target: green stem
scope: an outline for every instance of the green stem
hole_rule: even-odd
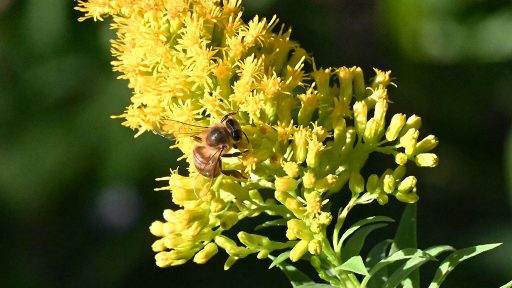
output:
[[[337,218],[337,221],[335,225],[333,235],[333,240],[332,238],[333,243],[334,253],[339,254],[341,249],[340,236],[339,234],[349,211],[357,204],[357,199],[358,199],[357,195],[353,195],[349,202],[339,214]]]

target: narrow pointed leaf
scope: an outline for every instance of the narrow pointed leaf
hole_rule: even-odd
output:
[[[389,253],[392,254],[400,250],[408,248],[417,248],[417,224],[416,217],[417,211],[416,204],[408,204],[405,208],[401,218],[395,235],[394,240]],[[413,287],[419,287],[420,283],[420,276],[419,271],[415,271],[409,274],[409,278],[411,279]],[[396,270],[397,267],[390,266],[392,270]]]
[[[275,219],[277,220],[273,220],[265,222],[255,227],[255,231],[260,230],[264,228],[278,226],[286,226],[286,224],[287,220],[285,219]]]
[[[380,228],[387,226],[387,223],[376,223],[367,225],[358,229],[346,242],[344,246],[342,246],[341,253],[341,260],[345,261],[354,256],[359,255],[362,248],[365,242],[367,236],[373,231]]]
[[[348,229],[343,234],[340,239],[340,245],[343,245],[344,241],[357,230],[363,226],[368,224],[380,222],[394,222],[394,220],[393,219],[386,216],[373,216],[358,221],[355,223]]]
[[[372,277],[374,275],[381,269],[391,264],[394,264],[401,260],[408,259],[415,257],[428,258],[434,258],[423,251],[418,249],[408,248],[409,249],[404,249],[396,252],[390,256],[384,259],[377,264],[370,270],[369,275],[365,277],[361,283],[361,288],[364,288],[368,282]]]
[[[282,253],[281,254],[274,258],[272,263],[270,264],[269,269],[270,269],[278,265],[282,262],[289,258],[290,252],[291,251],[287,251]]]
[[[420,251],[423,253],[417,253],[417,256],[409,259],[399,266],[398,267],[389,278],[386,283],[385,288],[392,288],[396,287],[401,284],[403,284],[401,287],[405,287],[404,286],[404,282],[408,283],[409,287],[417,287],[412,279],[407,276],[414,271],[418,271],[419,267],[428,261],[432,261],[436,259],[425,251]]]
[[[435,288],[439,287],[443,283],[447,276],[457,265],[463,261],[479,254],[495,248],[501,245],[501,243],[497,243],[491,244],[480,245],[459,250],[456,251],[451,254],[442,262],[437,270],[431,283],[429,288]]]
[[[500,288],[512,288],[512,281],[509,282],[499,287]]]

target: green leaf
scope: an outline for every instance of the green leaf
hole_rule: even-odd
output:
[[[343,242],[352,234],[357,230],[363,226],[369,224],[379,222],[394,222],[394,220],[393,219],[386,216],[373,216],[358,221],[355,223],[348,229],[343,234],[340,239],[340,245],[343,245]]]
[[[400,250],[408,248],[417,248],[417,235],[416,212],[417,208],[416,204],[408,204],[405,208],[399,223],[394,239],[393,243],[390,249],[390,255]],[[419,272],[417,270],[410,274],[409,278],[411,279],[413,287],[419,287],[420,283],[420,277]],[[398,268],[391,266],[391,270],[395,271]]]
[[[333,286],[329,284],[321,283],[314,283],[310,284],[306,284],[297,286],[293,286],[296,288],[338,288],[335,286]]]
[[[255,231],[265,228],[277,226],[286,226],[287,219],[277,219],[275,220],[273,220],[265,222],[255,227]]]
[[[341,258],[343,262],[354,256],[359,255],[362,248],[365,242],[366,237],[373,231],[376,229],[381,228],[387,225],[386,223],[377,223],[380,222],[393,222],[393,219],[385,216],[374,216],[358,221],[353,225],[342,235],[340,239],[341,251]],[[348,237],[349,238],[345,245],[343,244]]]
[[[342,247],[341,254],[341,258],[343,262],[354,256],[359,255],[362,248],[365,242],[366,237],[373,231],[380,228],[387,226],[387,223],[377,223],[373,224],[367,225],[361,228],[353,235],[349,239],[346,244]]]
[[[269,267],[269,269],[270,269],[276,266],[285,260],[289,258],[290,252],[291,251],[287,251],[282,253],[273,259],[273,261]]]
[[[512,288],[512,281],[509,282],[499,287],[500,288]]]
[[[389,278],[386,283],[385,288],[393,288],[397,286],[402,283],[404,288],[406,282],[408,287],[420,287],[415,285],[414,280],[407,276],[414,271],[419,272],[418,268],[422,265],[428,261],[432,261],[436,259],[430,254],[424,251],[418,250],[417,256],[412,257],[399,266],[394,271]]]
[[[394,264],[401,260],[413,258],[422,258],[435,259],[431,255],[421,250],[412,248],[408,248],[396,252],[390,256],[382,260],[378,263],[370,270],[369,275],[365,277],[361,283],[360,288],[364,288],[372,277],[374,275],[380,270],[391,264]]]
[[[341,270],[348,271],[356,273],[363,275],[368,275],[368,272],[362,259],[361,256],[353,256],[341,265],[333,269],[336,271]]]
[[[408,204],[405,209],[400,220],[390,252],[392,254],[400,250],[408,248],[417,248],[416,217],[416,204]]]
[[[459,250],[456,251],[449,255],[440,265],[435,274],[431,284],[430,284],[429,288],[435,288],[439,287],[443,283],[447,276],[457,265],[463,261],[479,254],[495,248],[501,245],[501,243],[490,244],[480,245]]]
[[[293,288],[294,287],[299,287],[300,285],[313,284],[317,284],[312,280],[305,274],[296,268],[292,265],[284,261],[283,261],[276,264],[281,270],[289,280]],[[270,255],[269,254],[269,258],[273,260],[277,258]]]
[[[383,259],[388,255],[389,247],[392,244],[393,240],[389,239],[385,239],[374,246],[369,252],[366,259],[366,266],[370,269],[374,267],[377,263]]]
[[[440,254],[444,252],[453,251],[456,249],[451,246],[445,245],[438,245],[440,246],[435,246],[425,249],[424,251],[431,255],[431,256],[436,257]]]

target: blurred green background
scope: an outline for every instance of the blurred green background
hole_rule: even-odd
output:
[[[253,257],[240,261],[228,272],[221,271],[225,255],[220,254],[204,266],[189,264],[170,269],[160,269],[155,266],[150,245],[154,239],[146,228],[170,205],[170,194],[152,189],[164,185],[153,180],[168,174],[169,168],[176,168],[176,152],[168,149],[169,143],[161,137],[146,134],[134,140],[133,132],[108,116],[120,114],[129,101],[130,94],[125,81],[117,80],[110,66],[109,40],[112,36],[107,23],[77,22],[78,12],[73,11],[73,1],[55,0],[0,0],[0,228],[0,287],[157,287],[287,287],[287,280],[278,270],[267,270],[270,261],[258,261]],[[436,170],[420,169],[413,171],[419,178],[419,243],[422,248],[439,244],[450,244],[459,248],[485,243],[504,242],[502,247],[464,263],[447,279],[446,287],[496,287],[512,279],[512,223],[511,218],[512,156],[512,5],[510,1],[377,0],[246,0],[245,19],[258,14],[266,16],[277,14],[282,22],[293,27],[292,37],[313,54],[319,66],[362,66],[369,79],[373,67],[392,71],[399,87],[391,92],[394,112],[421,115],[424,123],[422,134],[437,134],[441,143],[436,151],[442,160]],[[402,206],[395,203],[383,207],[373,204],[357,210],[361,217],[379,213],[399,217]],[[431,271],[427,269],[424,278],[429,280]]]

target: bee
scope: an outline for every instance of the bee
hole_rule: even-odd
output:
[[[222,174],[239,178],[247,179],[247,177],[238,170],[222,170],[222,157],[238,157],[249,151],[247,150],[228,153],[232,148],[238,149],[238,146],[244,138],[249,142],[247,135],[243,131],[238,121],[232,117],[238,112],[232,112],[223,116],[220,122],[210,126],[200,126],[189,124],[174,120],[170,120],[188,126],[204,128],[199,135],[192,135],[192,139],[197,142],[193,149],[192,155],[194,164],[198,172],[205,177],[213,179]]]

